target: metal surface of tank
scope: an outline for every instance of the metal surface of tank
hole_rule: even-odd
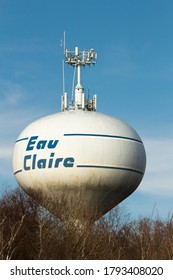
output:
[[[28,193],[39,201],[49,210],[58,216],[63,219],[60,208],[65,204],[76,219],[83,219],[90,215],[96,219],[107,212],[131,194],[139,185],[144,175],[146,163],[146,156],[144,146],[141,139],[132,127],[116,118],[100,113],[96,113],[96,95],[91,99],[86,101],[83,88],[80,79],[80,68],[85,65],[94,63],[95,54],[92,48],[87,54],[87,60],[85,52],[80,58],[78,49],[75,49],[75,54],[71,55],[70,51],[65,51],[67,63],[78,67],[78,81],[75,90],[75,99],[71,107],[68,107],[67,93],[65,91],[62,101],[62,112],[47,116],[38,120],[27,126],[19,136],[15,144],[13,156],[13,171],[19,185]],[[78,205],[79,208],[75,213],[73,205]]]

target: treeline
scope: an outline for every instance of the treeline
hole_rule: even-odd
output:
[[[64,224],[54,216],[49,213],[42,207],[28,196],[22,190],[18,189],[4,194],[0,200],[0,259],[3,260],[59,260],[87,260],[91,259],[106,260],[116,259],[121,260],[127,259],[132,260],[164,260],[173,259],[173,216],[164,221],[159,218],[155,219],[147,218],[143,218],[136,220],[131,220],[123,212],[123,207],[118,207],[107,215],[94,223],[90,223],[83,229],[68,223]]]

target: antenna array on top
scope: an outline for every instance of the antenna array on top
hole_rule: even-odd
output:
[[[75,51],[70,51],[72,50],[66,49],[64,50],[64,54],[66,59],[65,63],[69,64],[70,65],[76,67],[74,66],[79,66],[94,65],[96,62],[97,57],[97,53],[93,50],[95,49],[90,49],[90,51],[85,51],[79,52],[78,47],[77,48],[76,46]]]

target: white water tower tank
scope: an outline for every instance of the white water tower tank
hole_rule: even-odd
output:
[[[91,100],[79,101],[83,100],[84,90],[81,84],[80,75],[81,67],[95,63],[95,56],[92,48],[92,56],[84,52],[80,53],[76,51],[72,52],[65,50],[67,63],[78,68],[78,79],[75,91],[75,97],[71,105],[67,106],[67,92],[62,99],[62,112],[47,116],[36,121],[27,126],[19,136],[15,144],[13,156],[13,171],[19,185],[29,194],[35,198],[49,210],[62,219],[68,219],[69,215],[76,219],[82,220],[90,217],[96,219],[103,215],[131,194],[139,185],[144,175],[146,163],[146,156],[144,146],[141,139],[134,129],[127,124],[114,117],[99,113],[95,111],[96,105],[96,96]],[[61,210],[66,205],[66,212]],[[81,94],[81,100],[79,97],[79,91]],[[92,109],[88,106],[92,104]],[[90,60],[86,59],[90,56]]]

